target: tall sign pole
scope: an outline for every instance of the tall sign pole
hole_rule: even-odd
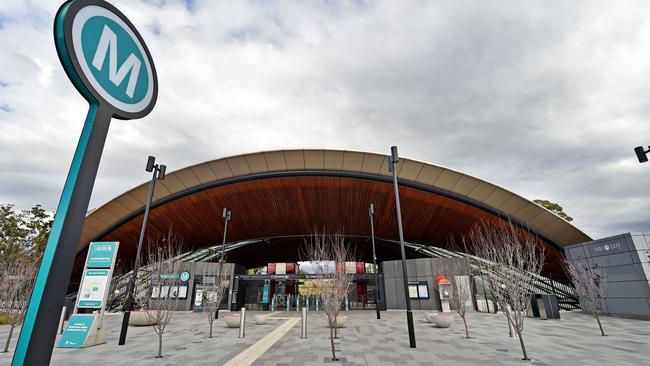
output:
[[[405,247],[402,222],[399,195],[396,166],[395,165],[399,160],[397,148],[396,146],[391,146],[391,154],[389,158],[389,169],[393,175],[393,180],[395,196],[395,201],[401,251],[401,257],[404,281],[404,286],[407,314],[407,322],[409,338],[409,343],[411,348],[416,348],[413,319],[408,286],[408,279],[407,268],[405,260]]]
[[[374,204],[369,204],[368,211],[370,220],[371,232],[371,236],[373,255],[373,260],[375,283],[375,297],[376,313],[377,319],[381,319],[380,310],[380,285],[379,285],[377,269],[375,245],[374,226]]]
[[[89,109],[56,212],[55,218],[36,279],[32,294],[11,365],[45,365],[49,363],[57,331],[59,317],[79,242],[84,221],[111,119],[134,119],[146,116],[154,107],[157,97],[157,76],[151,56],[141,36],[129,20],[113,6],[103,0],[75,0],[65,2],[58,10],[54,24],[54,36],[57,53],[66,73],[76,88],[89,103]]]

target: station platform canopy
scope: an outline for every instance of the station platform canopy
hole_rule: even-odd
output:
[[[147,232],[148,237],[172,231],[182,239],[185,252],[212,247],[221,243],[224,227],[221,216],[224,206],[233,212],[226,237],[229,243],[251,242],[256,245],[241,245],[241,251],[230,249],[227,260],[252,268],[271,262],[298,261],[301,244],[315,231],[338,232],[348,237],[360,260],[372,261],[368,207],[372,203],[375,208],[375,230],[379,261],[399,258],[398,235],[392,177],[388,169],[388,156],[375,153],[355,151],[305,149],[260,152],[211,160],[168,173],[164,180],[157,182]],[[562,248],[592,239],[576,227],[528,199],[486,181],[452,169],[402,157],[397,165],[405,241],[444,248],[453,241],[460,243],[478,225],[484,222],[499,223],[512,222],[528,234],[538,237],[547,248],[545,272],[563,278],[560,261],[563,257]],[[84,224],[74,276],[79,274],[90,241],[117,241],[121,242],[119,259],[128,267],[133,263],[143,216],[148,184],[146,182],[112,199],[88,214]],[[422,256],[411,248],[408,257]]]

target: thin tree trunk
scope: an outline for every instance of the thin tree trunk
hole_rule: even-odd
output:
[[[606,336],[606,334],[605,334],[600,320],[598,316],[597,315],[596,319],[600,329],[601,333],[602,336]]]
[[[508,315],[506,313],[507,323],[508,321],[509,335],[511,337],[513,337],[513,333],[510,319]]]
[[[15,325],[16,324],[11,324],[11,325],[7,339],[5,345],[4,351],[1,352],[4,353],[8,352],[10,342]]]
[[[466,334],[466,338],[472,338],[469,336],[468,329],[468,328],[465,316],[461,316],[461,317],[463,320]]]
[[[334,320],[334,338],[337,339],[338,339],[337,329],[338,327],[337,321],[337,317],[335,317]]]
[[[337,361],[336,355],[335,354],[334,335],[334,331],[332,326],[330,323],[330,337],[332,353],[332,361]]]
[[[521,360],[530,360],[528,357],[522,334],[518,331],[517,330],[517,334],[522,348],[523,355],[523,359]]]
[[[212,338],[213,336],[213,322],[210,322],[210,327],[209,338]]]
[[[163,340],[162,331],[159,335],[159,339],[158,356],[155,358],[162,358],[162,342]]]

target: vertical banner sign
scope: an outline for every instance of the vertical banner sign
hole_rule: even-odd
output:
[[[76,305],[72,315],[57,346],[63,348],[81,348],[105,343],[105,332],[102,328],[105,308],[112,277],[119,244],[118,242],[92,242],[89,246],[84,272],[78,292]],[[89,309],[94,310],[99,309],[99,314],[78,314],[78,309]]]
[[[142,118],[151,112],[157,99],[157,76],[151,56],[140,34],[129,20],[115,7],[103,0],[74,0],[65,2],[59,9],[54,20],[54,37],[57,53],[66,73],[76,88],[89,103],[89,109],[56,212],[56,214],[12,361],[12,365],[45,365],[49,363],[57,331],[58,322],[78,246],[85,217],[111,119],[131,119]]]

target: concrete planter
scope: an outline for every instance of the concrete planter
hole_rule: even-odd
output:
[[[430,313],[425,313],[426,322],[430,323],[434,323],[434,318],[438,316],[441,313],[439,312],[432,312]]]
[[[238,314],[236,315],[229,315],[225,317],[224,317],[227,327],[232,328],[238,328],[240,324],[240,315]]]
[[[432,317],[432,321],[436,327],[442,328],[446,328],[450,327],[453,322],[454,317],[450,314],[443,314],[441,313],[436,316]]]
[[[269,315],[267,314],[256,314],[255,317],[255,323],[258,325],[263,325],[267,323]]]
[[[338,328],[343,328],[347,319],[347,316],[341,315],[337,317],[335,327]],[[325,321],[326,324],[329,328],[329,322],[327,317],[326,316]]]
[[[144,310],[140,311],[131,311],[129,321],[129,325],[140,326],[147,326],[155,324],[156,317],[153,315],[147,316],[147,312],[150,314],[157,312],[157,310]]]

